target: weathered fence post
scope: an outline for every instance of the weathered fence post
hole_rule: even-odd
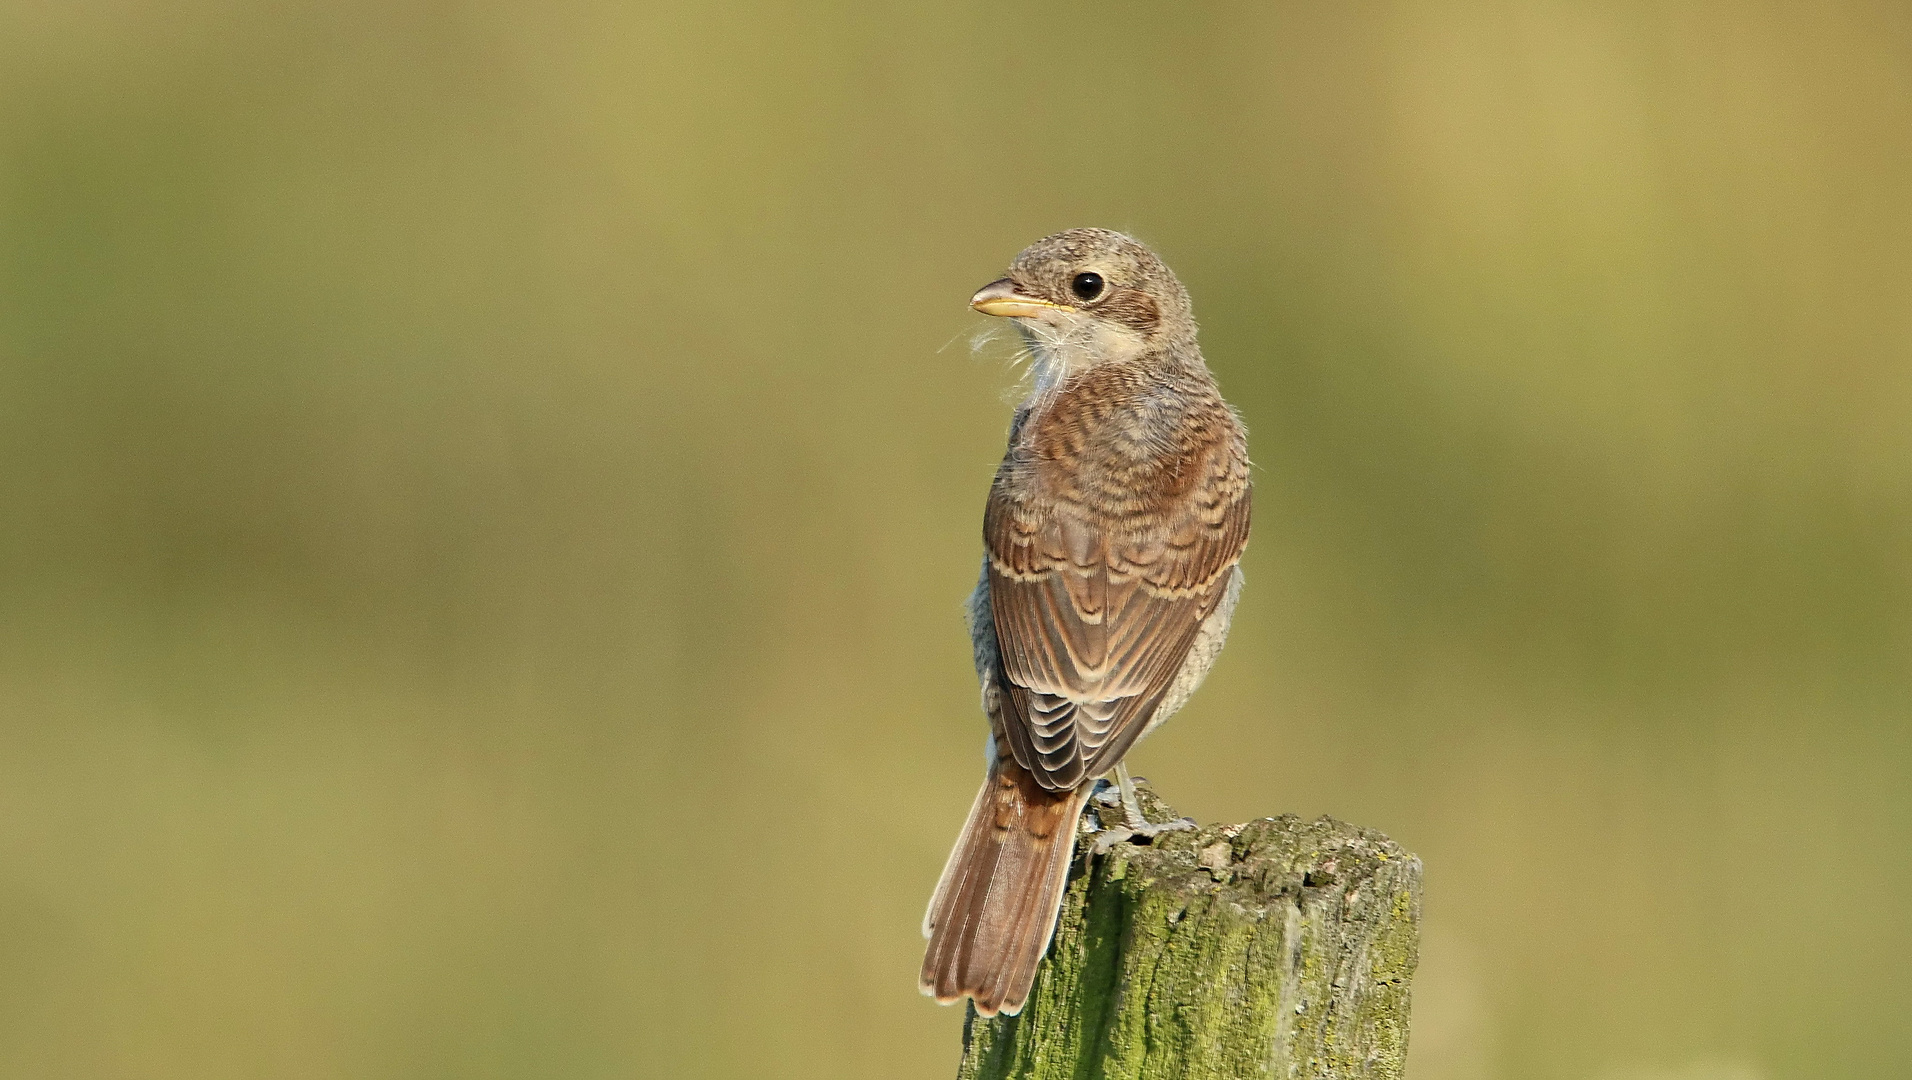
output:
[[[1291,815],[1158,836],[1151,845],[1122,844],[1094,857],[1083,839],[1054,941],[1020,1017],[968,1018],[959,1080],[1095,1080],[1118,1078],[1233,1080],[1246,1077],[1399,1080],[1407,1051],[1410,979],[1417,961],[1421,864],[1385,836],[1325,817],[1309,823]],[[1169,820],[1174,815],[1143,787],[1143,807],[1150,820]],[[1092,808],[1115,824],[1121,811]]]

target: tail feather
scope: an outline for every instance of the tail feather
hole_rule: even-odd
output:
[[[1053,934],[1074,846],[1077,822],[1092,785],[1086,783],[1073,791],[1052,792],[1042,788],[1031,773],[1006,755],[995,760],[949,859],[925,918],[923,930],[929,940],[919,982],[923,992],[946,1004],[970,996],[981,1015],[1017,1014],[1027,999],[1040,960]]]

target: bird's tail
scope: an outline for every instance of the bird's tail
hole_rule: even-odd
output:
[[[982,1016],[1019,1014],[1031,989],[1038,963],[1052,938],[1072,856],[1079,817],[1093,783],[1084,783],[1072,791],[1051,792],[1042,788],[1031,774],[1006,754],[994,761],[947,863],[922,926],[929,942],[918,982],[923,993],[947,1004],[969,996]]]

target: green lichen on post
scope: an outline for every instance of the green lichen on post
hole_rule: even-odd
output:
[[[969,1015],[959,1080],[1231,1080],[1244,1077],[1399,1080],[1406,1056],[1410,981],[1417,958],[1421,863],[1380,834],[1324,817],[1309,823],[1292,816],[1162,835],[1151,845],[1124,844],[1093,858],[1082,841],[1053,944],[1022,1015],[989,1019]],[[1143,787],[1144,809],[1153,821],[1175,816]]]

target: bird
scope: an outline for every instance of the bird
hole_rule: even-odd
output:
[[[989,489],[983,524],[985,557],[966,611],[988,731],[985,779],[941,875],[922,925],[928,942],[919,978],[921,992],[947,1005],[967,998],[980,1016],[1020,1014],[1054,932],[1084,807],[1104,774],[1114,773],[1125,822],[1097,839],[1097,846],[1194,824],[1144,821],[1123,756],[1189,699],[1220,652],[1242,588],[1240,560],[1249,536],[1251,489],[1245,428],[1205,365],[1187,290],[1157,255],[1137,239],[1108,229],[1063,231],[1032,244],[969,301],[975,311],[1011,320],[1030,357],[1029,391],[1014,411],[1006,451]]]

